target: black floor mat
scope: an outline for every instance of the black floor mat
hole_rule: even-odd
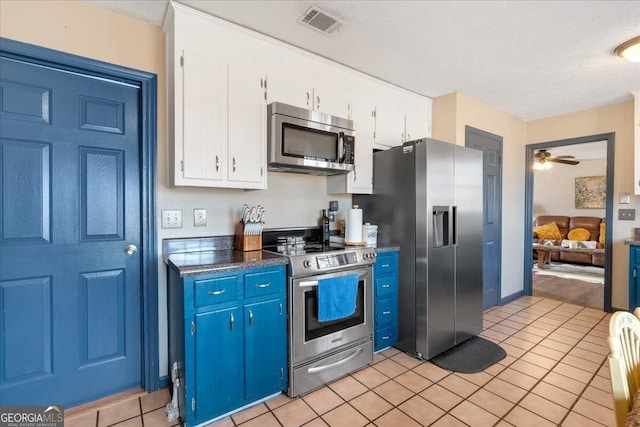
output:
[[[505,358],[507,352],[498,345],[479,336],[475,336],[431,359],[430,362],[444,369],[456,372],[470,373],[474,373],[482,371],[497,362]]]

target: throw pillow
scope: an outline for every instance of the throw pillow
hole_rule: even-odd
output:
[[[552,222],[553,223],[546,224],[539,226],[533,228],[533,231],[537,234],[538,238],[545,240],[561,240],[562,236],[560,231],[556,223]]]
[[[580,241],[585,241],[589,240],[590,236],[590,232],[586,229],[582,228],[576,228],[569,231],[568,236],[569,240]]]
[[[599,238],[599,243],[602,245],[606,244],[605,243],[605,223],[600,223]]]

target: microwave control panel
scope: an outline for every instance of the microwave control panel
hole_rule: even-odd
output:
[[[354,164],[354,160],[355,138],[354,136],[344,135],[344,159],[343,163],[350,164]]]

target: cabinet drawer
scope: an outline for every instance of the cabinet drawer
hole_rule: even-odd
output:
[[[244,286],[244,293],[246,298],[247,298],[278,293],[284,290],[285,278],[284,270],[282,269],[267,271],[256,273],[250,273],[245,275]]]
[[[376,262],[374,265],[374,272],[377,274],[381,274],[396,273],[398,266],[398,261],[397,252],[390,252],[386,253],[381,253],[377,254]]]
[[[201,280],[196,280],[194,283],[194,306],[198,307],[215,304],[233,301],[238,298],[238,280],[237,276],[232,276]]]
[[[384,348],[388,347],[397,343],[397,324],[384,328],[380,329],[376,329],[374,339],[374,350],[377,351]]]
[[[386,275],[380,275],[375,277],[375,293],[376,297],[392,296],[397,294],[397,274],[388,274]]]
[[[397,298],[388,298],[386,299],[379,300],[376,302],[375,313],[375,327],[378,328],[391,325],[397,322],[397,314],[398,302]]]

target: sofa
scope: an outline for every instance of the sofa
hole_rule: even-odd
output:
[[[578,216],[542,215],[535,218],[533,226],[536,227],[548,224],[555,223],[560,231],[561,239],[553,239],[553,244],[558,246],[561,245],[563,240],[567,240],[571,231],[579,228],[588,230],[589,234],[588,241],[596,241],[596,248],[600,249],[604,248],[604,233],[601,237],[601,230],[604,231],[604,218],[588,216]],[[552,251],[550,260],[559,262],[598,266],[599,267],[604,267],[604,253],[560,251]],[[534,243],[542,243],[543,239],[534,231],[533,235]],[[534,250],[534,258],[537,258],[537,251]]]

